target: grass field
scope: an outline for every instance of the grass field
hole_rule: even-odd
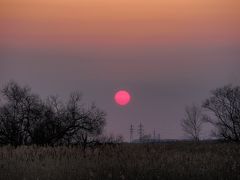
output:
[[[109,179],[120,180],[140,180],[144,179],[149,180],[159,179],[164,180],[190,179],[194,180],[203,179],[205,180],[210,179],[230,179],[228,180],[240,179],[240,145],[236,144],[220,143],[202,143],[198,144],[190,143],[183,143],[164,144],[123,144],[115,146],[103,146],[98,148],[93,151],[89,149],[85,156],[80,147],[54,147],[21,147],[15,148],[8,146],[0,147],[0,180],[16,179],[23,180],[53,180],[57,179],[61,180],[90,179],[98,179],[105,180]]]

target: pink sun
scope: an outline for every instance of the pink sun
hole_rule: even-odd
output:
[[[126,91],[125,90],[121,90],[116,93],[114,98],[116,103],[121,106],[125,106],[126,105],[130,102],[131,98],[130,94]]]

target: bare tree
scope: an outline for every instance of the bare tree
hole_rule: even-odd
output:
[[[233,87],[232,85],[228,85],[221,88],[219,88],[211,92],[212,96],[204,102],[203,107],[213,113],[214,117],[212,118],[208,118],[207,121],[208,122],[212,124],[216,127],[215,135],[219,138],[222,138],[226,140],[235,141],[239,142],[240,140],[240,88],[239,86]]]
[[[65,128],[66,128],[66,124],[64,122],[63,124],[65,115],[66,114],[64,105],[59,99],[59,97],[55,96],[49,96],[47,100],[42,103],[42,105],[41,114],[39,114],[38,119],[35,120],[31,127],[32,127],[32,137],[31,135],[32,140],[32,144],[43,145],[53,145],[59,143],[66,133]]]
[[[185,109],[185,119],[184,117],[181,121],[181,125],[183,130],[186,134],[189,137],[195,141],[199,141],[200,139],[200,133],[202,129],[202,125],[204,116],[203,116],[201,108],[193,104],[192,106],[187,106]]]
[[[91,104],[93,105],[88,109],[83,112],[84,115],[82,119],[78,122],[80,128],[70,137],[73,144],[79,144],[83,147],[84,152],[88,145],[91,146],[95,144],[98,140],[97,141],[98,136],[102,134],[106,121],[105,119],[106,113],[98,108],[97,108],[95,104]]]
[[[40,98],[36,95],[32,93],[29,87],[20,87],[16,82],[10,82],[3,88],[2,92],[3,98],[3,102],[0,107],[0,143],[5,144],[11,144],[16,146],[23,144],[29,144],[31,140],[30,139],[31,132],[30,130],[33,119],[34,121],[38,117],[41,110],[41,105],[40,107],[41,102]]]
[[[39,96],[32,93],[30,87],[22,87],[14,82],[9,82],[3,89],[1,93],[3,97],[0,106],[0,144],[10,144],[15,146],[35,144],[40,145],[47,145],[70,144],[76,142],[76,139],[81,132],[93,135],[101,134],[105,123],[105,118],[106,114],[94,105],[87,109],[83,106],[81,99],[81,94],[77,92],[70,94],[69,100],[65,103],[55,96],[51,96],[44,102]]]
[[[68,101],[64,104],[63,102],[59,101],[59,98],[55,97],[50,97],[48,100],[48,105],[51,110],[48,112],[53,112],[54,117],[47,118],[47,121],[50,126],[48,132],[48,138],[51,138],[50,141],[56,144],[68,144],[66,145],[74,144],[78,144],[82,145],[85,150],[88,143],[91,142],[94,137],[102,133],[102,131],[105,125],[106,120],[106,116],[105,112],[96,107],[97,106],[93,104],[90,108],[86,108],[82,103],[81,99],[81,93],[75,92],[70,94]]]

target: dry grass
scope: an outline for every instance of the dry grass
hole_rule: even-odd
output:
[[[202,179],[240,179],[240,145],[236,144],[212,143],[203,143],[199,144],[187,143],[177,143],[173,144],[151,144],[147,145],[133,144],[123,144],[116,147],[110,146],[98,148],[93,153],[90,149],[85,158],[80,148],[76,147],[69,148],[67,147],[21,147],[17,148],[9,147],[0,147],[0,180],[20,179],[21,180],[54,180],[97,179],[105,180],[109,179],[120,180],[140,180],[145,179],[149,180],[158,179],[164,180],[179,179],[191,179],[195,180]]]

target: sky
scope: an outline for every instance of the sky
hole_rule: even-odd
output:
[[[145,134],[152,133],[155,128],[156,133],[160,133],[162,138],[185,138],[179,122],[184,116],[184,106],[194,103],[199,104],[210,96],[209,91],[227,84],[240,84],[240,0],[234,0],[85,0],[0,0],[0,86],[13,79],[21,84],[31,86],[33,91],[45,97],[52,94],[57,94],[65,98],[72,91],[80,91],[83,95],[83,100],[86,104],[93,102],[108,113],[106,131],[107,133],[122,134],[128,141],[130,124],[135,125],[135,130],[141,121],[144,126]],[[132,97],[129,105],[122,107],[118,106],[114,101],[114,94],[121,89],[129,91]],[[209,132],[203,132],[203,138],[209,137]],[[137,131],[134,136],[137,138]]]

